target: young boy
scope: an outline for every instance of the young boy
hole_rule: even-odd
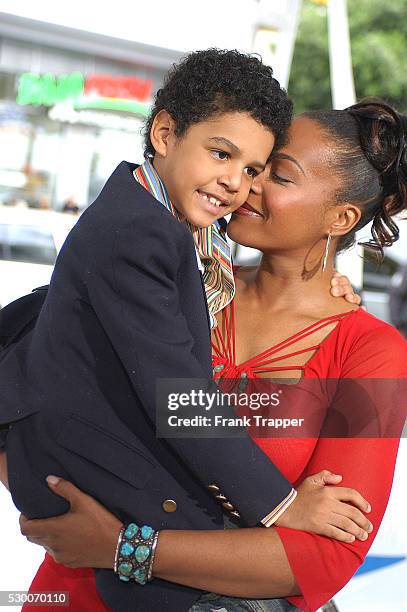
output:
[[[155,431],[156,380],[162,378],[211,379],[210,338],[207,313],[213,326],[215,314],[233,298],[234,286],[229,249],[218,221],[245,202],[255,176],[262,172],[273,147],[281,145],[291,118],[292,104],[271,73],[258,59],[232,51],[209,50],[192,54],[170,72],[163,89],[159,91],[147,129],[146,163],[138,167],[122,161],[96,200],[82,216],[60,253],[45,302],[34,329],[6,352],[0,364],[0,382],[3,393],[0,423],[12,423],[7,435],[8,479],[15,504],[30,519],[65,513],[69,505],[46,486],[45,477],[52,473],[68,479],[95,497],[126,522],[137,516],[157,528],[182,529],[222,529],[222,507],[214,498],[220,490],[229,502],[229,515],[247,525],[272,524],[294,499],[296,492],[251,439],[156,439]],[[192,589],[156,580],[146,589],[120,582],[111,571],[97,571],[97,588],[106,603],[116,609],[187,610],[200,593]]]

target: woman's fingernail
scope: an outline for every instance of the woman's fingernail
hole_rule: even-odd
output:
[[[351,535],[349,537],[349,541],[352,542],[355,540],[355,536]]]
[[[371,533],[373,530],[373,526],[370,522],[367,532],[368,530],[368,533]]]
[[[371,512],[371,508],[370,504],[367,504],[366,512],[369,512],[367,513]]]
[[[368,534],[367,532],[363,532],[360,539],[363,541],[364,541],[368,538]]]
[[[48,483],[48,484],[55,485],[56,485],[60,482],[60,478],[52,475],[49,476],[48,475],[46,479]]]

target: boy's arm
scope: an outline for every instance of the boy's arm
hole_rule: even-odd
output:
[[[208,379],[194,352],[194,341],[183,313],[178,290],[178,275],[182,269],[188,270],[189,261],[196,265],[192,240],[181,225],[176,227],[172,219],[162,215],[158,224],[156,214],[149,218],[145,215],[132,224],[117,232],[115,244],[110,253],[97,254],[97,270],[88,274],[88,291],[90,301],[126,371],[133,387],[151,421],[155,425],[156,399],[156,380],[162,378]],[[218,439],[166,439],[168,443],[203,484],[221,504],[230,504],[225,508],[240,514],[247,524],[254,525],[279,506],[284,507],[296,495],[291,485],[247,434],[244,438]]]

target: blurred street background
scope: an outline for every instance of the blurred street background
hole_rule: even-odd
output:
[[[157,0],[147,3],[136,0],[117,0],[113,3],[85,2],[78,0],[62,3],[49,0],[0,0],[0,308],[14,299],[49,281],[55,259],[64,239],[85,208],[95,199],[105,181],[121,160],[143,161],[143,125],[156,90],[160,87],[167,70],[187,52],[213,46],[257,53],[274,68],[275,74],[294,101],[296,114],[309,109],[343,108],[366,96],[379,96],[407,113],[407,0],[215,0],[196,2],[185,0]],[[407,467],[407,445],[402,442],[391,502],[379,535],[363,568],[334,600],[339,612],[401,611],[407,609],[407,533],[402,501],[405,497],[405,475]],[[407,336],[407,220],[400,220],[400,241],[387,251],[381,267],[358,246],[339,258],[336,266],[350,277],[370,312],[394,325]],[[0,590],[26,590],[43,553],[18,535],[18,515],[6,491],[0,491]],[[255,262],[259,255],[253,250],[232,245],[237,263]],[[370,229],[365,229],[359,239],[367,236]]]

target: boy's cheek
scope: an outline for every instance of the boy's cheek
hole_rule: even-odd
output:
[[[252,181],[248,181],[250,182],[246,182],[245,186],[239,191],[234,202],[234,210],[235,210],[247,202],[250,194],[251,194]]]
[[[230,208],[230,212],[233,212],[242,206],[247,200],[249,194],[248,190],[247,193],[237,196],[233,204]]]

